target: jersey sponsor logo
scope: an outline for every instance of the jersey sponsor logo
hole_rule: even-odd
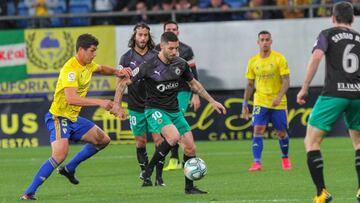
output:
[[[353,92],[357,92],[359,91],[360,93],[360,83],[337,83],[337,90],[340,91]]]
[[[69,72],[68,75],[68,81],[72,82],[75,81],[76,76],[75,72]]]
[[[169,83],[165,85],[166,84],[161,84],[157,85],[157,86],[156,88],[161,92],[165,92],[163,91],[177,88],[179,83],[177,82],[172,82],[174,83]]]

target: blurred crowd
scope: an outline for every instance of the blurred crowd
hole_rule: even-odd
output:
[[[151,24],[154,23],[161,23],[170,20],[172,17],[170,11],[181,11],[181,13],[176,14],[176,21],[181,22],[194,22],[217,21],[269,19],[292,18],[303,18],[309,16],[309,9],[293,9],[262,10],[256,8],[263,6],[286,6],[319,5],[320,7],[313,10],[313,17],[323,17],[331,15],[331,8],[325,5],[332,5],[340,0],[145,0],[130,0],[126,1],[122,0],[0,0],[0,15],[15,16],[44,16],[69,13],[79,14],[77,13],[102,12],[120,12],[125,15],[114,17],[104,17],[82,18],[78,17],[68,18],[56,18],[10,21],[0,21],[0,28],[33,27],[49,27],[72,26],[82,26],[104,24],[115,24],[119,25],[134,24],[141,21]],[[360,14],[359,0],[348,0],[355,5],[355,16]],[[233,8],[240,8],[245,7],[250,8],[246,11],[236,12],[226,12]],[[217,12],[209,13],[198,12],[202,9],[210,9],[217,10]],[[159,11],[169,11],[165,14],[155,13]],[[130,12],[136,12],[137,15],[126,15]],[[151,14],[145,13],[151,10]]]

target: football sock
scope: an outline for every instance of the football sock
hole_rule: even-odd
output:
[[[176,144],[171,150],[171,154],[170,158],[174,158],[179,160],[179,152],[178,154],[179,145],[177,142]]]
[[[261,135],[254,135],[252,141],[252,149],[254,160],[254,162],[261,162],[261,157],[263,149],[263,136]]]
[[[83,161],[84,161],[89,158],[95,154],[99,151],[93,144],[87,143],[89,144],[85,144],[82,150],[71,159],[69,163],[65,166],[68,172],[73,173],[74,173],[77,166]]]
[[[185,188],[192,188],[193,186],[193,181],[189,179],[185,176]],[[184,165],[186,161],[192,158],[194,158],[197,156],[188,156],[184,154],[183,157],[183,165]]]
[[[164,167],[165,157],[162,157],[158,162],[156,165],[156,178],[162,177],[163,167]],[[158,148],[157,146],[156,149]]]
[[[316,150],[312,151],[309,151],[307,154],[307,162],[310,173],[313,181],[316,186],[317,190],[317,195],[320,195],[322,191],[325,187],[323,172],[323,161],[322,156],[320,150]]]
[[[357,151],[356,149],[355,156],[355,164],[358,180],[358,188],[360,188],[360,149],[358,149]]]
[[[49,159],[44,162],[38,171],[35,175],[30,186],[27,189],[24,194],[35,194],[35,193],[37,189],[51,174],[55,168],[57,168],[59,164],[56,162],[54,158],[50,157]]]
[[[279,141],[280,146],[282,154],[282,158],[286,158],[288,157],[289,145],[289,138],[287,134],[284,138],[280,138]]]
[[[141,147],[143,148],[136,148],[137,155],[137,159],[140,167],[142,172],[143,171],[145,170],[147,165],[148,165],[148,157],[146,149],[146,147]]]
[[[147,168],[147,172],[146,177],[150,177],[154,167],[160,160],[164,159],[167,154],[168,154],[172,147],[165,139],[156,149],[152,158],[149,163]]]

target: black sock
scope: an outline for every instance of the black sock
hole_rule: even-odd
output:
[[[185,188],[192,188],[193,186],[193,181],[189,179],[185,176]],[[188,160],[192,158],[194,158],[197,156],[188,156],[184,154],[183,157],[183,166],[184,164],[184,163]]]
[[[355,156],[355,166],[357,174],[358,180],[358,188],[360,188],[360,149],[358,149],[357,151],[356,149]]]
[[[146,172],[146,177],[150,177],[155,166],[160,160],[164,159],[167,154],[168,154],[172,147],[165,139],[156,149],[153,156],[148,165]]]
[[[171,157],[169,158],[174,158],[179,160],[179,153],[178,152],[179,146],[178,142],[171,150]]]
[[[313,181],[316,186],[317,190],[317,195],[320,195],[323,189],[325,189],[325,186],[323,172],[323,161],[322,156],[320,150],[316,150],[314,151],[309,151],[307,154],[307,162],[310,173]]]
[[[145,170],[148,164],[148,156],[146,151],[146,147],[142,148],[136,148],[137,155],[137,159],[140,167],[142,171],[146,171]]]
[[[165,158],[166,157],[164,157],[160,159],[156,165],[156,179],[161,178],[162,178],[163,166],[164,166]],[[156,149],[158,148],[157,146]]]

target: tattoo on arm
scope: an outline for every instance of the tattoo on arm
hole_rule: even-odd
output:
[[[210,103],[214,101],[214,100],[208,93],[201,84],[201,83],[194,79],[194,82],[191,83],[191,86],[194,92],[205,99],[209,102],[210,102]]]
[[[248,101],[253,93],[254,89],[254,82],[255,81],[252,80],[248,81],[244,92],[244,100],[247,101]]]
[[[114,102],[117,104],[121,105],[122,100],[124,92],[127,86],[127,84],[126,79],[118,78],[117,79],[117,84],[114,98]]]
[[[281,97],[283,97],[286,93],[289,87],[290,83],[290,78],[289,74],[285,74],[287,75],[282,75],[281,78],[282,82],[282,86],[278,96]]]

